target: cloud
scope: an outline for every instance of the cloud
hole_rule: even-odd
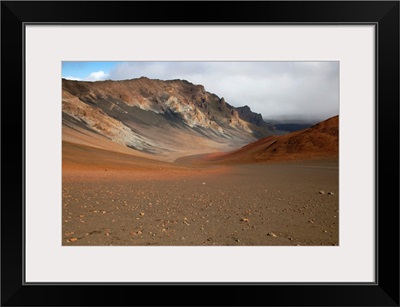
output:
[[[78,77],[70,76],[63,77],[64,79],[80,81],[98,81],[107,80],[105,79],[109,78],[109,74],[105,73],[105,72],[101,70],[99,71],[90,73],[87,77],[83,78]]]
[[[117,80],[131,79],[143,76],[150,78],[165,80],[176,79],[184,79],[196,84],[203,84],[206,90],[224,98],[230,104],[236,107],[246,105],[250,106],[252,110],[263,115],[264,119],[269,120],[294,121],[306,121],[317,122],[339,114],[339,62],[124,62],[117,65],[108,74],[97,74],[97,78],[107,78]]]
[[[82,79],[77,77],[69,76],[65,76],[67,77],[63,77],[64,79],[71,80],[82,81]]]
[[[109,76],[110,75],[104,72],[105,71],[99,70],[101,71],[93,72],[90,75],[83,80],[87,81],[95,81],[106,80]]]

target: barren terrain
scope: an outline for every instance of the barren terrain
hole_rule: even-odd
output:
[[[89,82],[62,80],[62,244],[66,246],[81,245],[261,245],[339,245],[338,167],[339,117],[335,116],[309,128],[283,135],[276,135],[274,127],[264,121],[262,115],[253,112],[248,106],[232,107],[225,99],[207,91],[202,85],[196,85],[184,80],[162,80],[143,78],[133,80]]]
[[[338,159],[327,159],[285,163],[232,165],[218,166],[214,165],[192,166],[161,162],[72,144],[64,144],[63,175],[63,232],[62,245],[234,245],[338,245]]]

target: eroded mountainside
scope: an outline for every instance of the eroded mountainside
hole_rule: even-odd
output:
[[[270,135],[274,128],[264,122],[260,114],[253,113],[249,107],[236,108],[228,104],[223,97],[207,92],[202,85],[196,85],[184,80],[172,80],[168,81],[154,80],[143,77],[138,79],[119,81],[108,81],[88,82],[62,79],[63,141],[145,156],[156,156],[165,160],[171,160],[194,152],[198,153],[222,150],[232,150],[263,137]]]

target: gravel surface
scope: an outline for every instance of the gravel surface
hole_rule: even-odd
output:
[[[62,245],[67,246],[80,245],[84,246],[135,245],[179,246],[186,245],[192,246],[219,245],[252,246],[321,245],[328,246],[339,245],[338,166],[337,161],[311,161],[305,162],[268,164],[238,165],[210,169],[202,168],[185,171],[162,170],[149,172],[119,171],[110,169],[82,171],[76,170],[63,173],[62,202],[63,209],[62,220]]]

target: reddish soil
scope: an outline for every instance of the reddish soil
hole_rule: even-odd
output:
[[[329,159],[301,162],[246,165],[204,166],[182,165],[164,162],[98,149],[91,147],[63,142],[63,158],[62,223],[63,231],[62,244],[67,246],[76,245],[198,245],[339,245],[338,167],[338,159]]]
[[[202,157],[203,163],[236,163],[240,164],[245,163],[272,162],[297,161],[318,159],[325,158],[334,158],[338,156],[339,146],[339,131],[338,127],[339,121],[339,117],[335,116],[320,123],[312,127],[281,136],[270,136],[249,144],[235,151],[228,153],[222,153],[206,155]]]

